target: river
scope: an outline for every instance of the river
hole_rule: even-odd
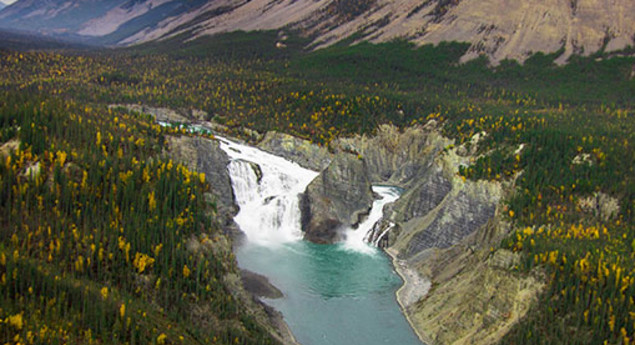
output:
[[[375,201],[368,217],[357,229],[345,229],[346,240],[341,243],[330,245],[318,245],[302,240],[298,195],[319,174],[277,156],[221,138],[221,147],[230,157],[229,170],[236,200],[240,210],[234,219],[248,239],[236,251],[239,267],[267,276],[271,282],[283,292],[284,298],[263,300],[281,312],[297,340],[304,345],[326,345],[421,344],[401,312],[394,293],[403,282],[394,271],[389,259],[383,252],[365,242],[365,235],[382,216],[382,206],[399,198],[399,190],[386,186],[376,186],[372,188],[381,198]]]

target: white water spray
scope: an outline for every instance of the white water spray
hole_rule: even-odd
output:
[[[377,236],[373,242],[373,245],[377,247],[378,247],[380,242],[387,233],[394,227],[394,223],[390,222],[388,227],[378,236]]]
[[[382,186],[373,186],[372,188],[374,192],[378,194],[381,198],[374,201],[370,212],[367,219],[361,223],[359,225],[357,229],[347,229],[345,236],[344,247],[347,249],[365,253],[371,253],[375,251],[367,242],[367,236],[377,222],[380,221],[383,216],[383,207],[387,204],[393,202],[398,199],[400,195],[398,190],[394,187]],[[384,232],[379,238],[383,237]]]
[[[250,146],[236,143],[218,136],[221,149],[227,153],[231,160],[228,167],[236,200],[240,210],[234,219],[250,241],[265,245],[272,245],[297,241],[302,239],[299,204],[299,196],[313,179],[318,176],[317,172],[303,168],[295,163]],[[382,197],[373,203],[370,213],[365,221],[360,224],[357,229],[348,229],[345,234],[346,238],[343,244],[345,249],[365,253],[374,253],[374,249],[367,243],[367,236],[377,222],[382,218],[384,205],[394,201],[400,196],[396,188],[384,186],[374,186],[373,191]]]
[[[298,195],[304,191],[309,183],[317,176],[317,172],[303,168],[295,163],[252,147],[236,143],[223,138],[217,137],[220,141],[220,147],[232,158],[228,167],[236,200],[240,210],[234,219],[250,241],[267,245],[297,241],[302,238]]]

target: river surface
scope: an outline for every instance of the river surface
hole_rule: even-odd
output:
[[[237,203],[241,210],[234,219],[248,239],[236,251],[239,267],[264,275],[283,292],[284,297],[277,299],[264,299],[266,303],[280,311],[297,340],[304,345],[370,345],[377,344],[422,345],[402,314],[394,294],[403,282],[392,268],[389,258],[381,251],[365,242],[366,234],[382,216],[382,206],[399,198],[399,191],[393,187],[377,186],[372,188],[381,198],[375,201],[367,220],[356,229],[345,229],[346,240],[341,243],[332,245],[316,245],[302,240],[298,196],[318,174],[291,162],[256,149],[221,139],[221,147],[230,157],[231,161],[228,167]]]

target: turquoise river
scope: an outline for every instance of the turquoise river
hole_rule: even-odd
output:
[[[371,345],[375,344],[422,345],[402,313],[394,293],[403,283],[392,267],[389,257],[380,250],[364,242],[365,235],[381,217],[383,205],[399,198],[399,192],[396,188],[377,186],[372,189],[380,198],[376,200],[366,220],[356,229],[343,229],[345,240],[338,244],[318,245],[302,240],[298,196],[318,174],[281,158],[248,146],[221,139],[221,146],[230,158],[229,170],[236,202],[241,209],[234,219],[246,236],[246,240],[236,251],[239,266],[267,277],[285,295],[278,299],[267,299],[263,301],[281,312],[298,342],[304,345]]]

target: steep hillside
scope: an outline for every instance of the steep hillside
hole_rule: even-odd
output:
[[[328,1],[292,0],[273,2],[266,0],[246,1],[231,10],[215,1],[200,9],[197,18],[210,17],[200,23],[190,22],[184,17],[169,18],[152,30],[142,32],[125,40],[125,44],[154,39],[166,35],[191,31],[197,36],[235,30],[253,30],[274,29],[289,26],[315,38],[312,47],[324,47],[346,39],[353,41],[366,40],[374,42],[383,42],[398,38],[405,38],[418,44],[458,41],[471,43],[471,48],[464,58],[469,59],[485,53],[494,61],[511,58],[523,61],[533,52],[555,52],[564,46],[565,50],[562,61],[572,54],[589,54],[604,47],[608,50],[617,50],[633,44],[635,32],[635,3],[629,0],[582,0],[578,1],[534,0],[521,2],[504,0],[422,0],[392,1],[384,0]]]
[[[74,34],[79,30],[85,22],[103,15],[113,8],[125,2],[125,0],[106,1],[94,0],[23,0],[15,2],[0,13],[0,26],[4,28],[33,31],[51,34]]]
[[[384,42],[399,38],[404,38],[419,45],[447,41],[469,42],[471,47],[463,57],[464,61],[485,54],[495,63],[507,58],[523,61],[534,52],[552,53],[564,49],[558,61],[563,64],[571,54],[587,55],[600,50],[615,51],[634,45],[635,29],[635,2],[628,0],[531,0],[522,2],[506,0],[408,0],[402,1],[380,0],[285,0],[281,1],[261,0],[193,0],[51,0],[43,1],[21,0],[0,14],[0,26],[59,34],[68,34],[106,44],[129,45],[177,36],[186,40],[198,37],[239,30],[247,31],[256,30],[290,29],[311,38],[310,48],[319,48],[343,41],[350,43],[362,41]]]
[[[103,44],[114,44],[136,33],[142,29],[149,28],[166,18],[179,16],[205,3],[205,0],[192,1],[174,0],[51,0],[42,1],[21,0],[10,6],[0,14],[0,27],[33,31],[49,35],[62,35]]]

